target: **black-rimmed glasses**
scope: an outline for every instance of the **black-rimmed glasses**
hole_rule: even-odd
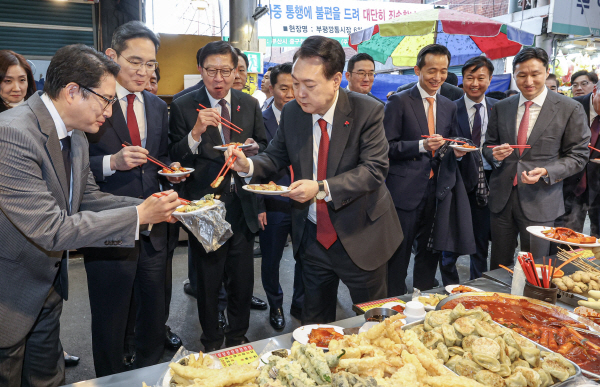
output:
[[[226,69],[228,68],[222,69],[208,68],[204,68],[208,76],[213,77],[217,76],[217,72],[220,72],[223,77],[229,77],[233,71],[233,69]]]
[[[114,98],[110,99],[101,95],[94,91],[89,88],[85,87],[86,86],[79,85],[80,87],[81,88],[86,90],[99,97],[106,102],[106,104],[103,109],[104,110],[105,110],[110,106],[116,102],[118,101],[118,97],[115,96]]]
[[[135,70],[140,70],[145,64],[147,71],[151,72],[155,70],[159,65],[157,61],[149,61],[145,63],[143,61],[137,60],[131,60],[124,56],[123,57],[126,61],[130,63]]]

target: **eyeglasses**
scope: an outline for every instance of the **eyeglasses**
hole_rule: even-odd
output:
[[[361,78],[367,77],[371,79],[374,79],[376,75],[374,72],[371,72],[360,71],[356,72],[352,72],[352,74],[356,74],[357,75]]]
[[[233,70],[234,69],[230,69],[224,68],[226,69],[205,68],[203,66],[204,70],[208,73],[206,74],[211,77],[215,77],[217,74],[217,72],[220,72],[223,77],[229,77],[231,74]]]
[[[89,88],[85,87],[86,86],[79,85],[80,87],[81,88],[86,90],[99,97],[106,102],[106,104],[103,108],[103,111],[113,104],[118,101],[118,97],[115,96],[114,98],[110,99],[103,96],[97,93]]]
[[[150,71],[154,71],[158,66],[158,62],[156,61],[149,61],[145,63],[143,61],[137,60],[131,60],[123,56],[123,58],[131,64],[133,69],[138,70],[139,70],[145,65],[147,70]]]
[[[588,86],[591,82],[587,81],[584,81],[580,83],[572,83],[572,87],[575,88],[579,87],[581,87],[579,86],[584,87]]]

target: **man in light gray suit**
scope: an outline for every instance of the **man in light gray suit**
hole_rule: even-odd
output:
[[[95,133],[112,112],[112,105],[115,101],[115,79],[120,67],[92,48],[82,45],[74,45],[58,49],[48,68],[45,92],[35,94],[24,104],[0,115],[0,226],[0,313],[0,386],[56,386],[64,384],[64,358],[59,336],[62,301],[68,297],[67,251],[85,246],[103,247],[108,246],[133,247],[138,236],[140,225],[157,223],[168,220],[179,203],[176,192],[160,198],[152,197],[144,201],[99,192],[90,169],[87,140],[83,132]]]
[[[549,243],[538,238],[530,244],[530,234],[525,230],[529,226],[553,226],[556,218],[564,213],[563,180],[583,169],[589,158],[588,146],[590,135],[584,110],[581,104],[557,93],[549,92],[544,83],[548,75],[548,57],[546,52],[539,48],[527,48],[516,54],[513,63],[513,75],[521,93],[498,102],[492,109],[482,153],[494,169],[491,175],[489,184],[490,188],[489,205],[491,216],[492,247],[490,269],[496,269],[501,264],[509,267],[514,261],[516,235],[520,234],[521,250],[531,252],[536,258],[548,254]],[[511,148],[515,145],[530,145],[530,148]]]

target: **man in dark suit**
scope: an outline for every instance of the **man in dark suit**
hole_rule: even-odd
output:
[[[168,159],[168,127],[167,106],[163,101],[144,89],[157,65],[156,54],[159,44],[158,37],[141,22],[133,21],[120,26],[114,32],[111,47],[105,53],[120,66],[121,70],[117,76],[116,95],[119,100],[113,107],[113,114],[96,133],[87,135],[90,142],[90,167],[98,185],[102,191],[136,198],[145,198],[160,190],[161,183],[167,186],[167,181],[159,181],[161,168],[147,160],[148,155],[156,158],[166,165],[179,166]],[[84,249],[84,257],[92,317],[92,345],[96,375],[100,377],[126,371],[123,358],[130,303],[134,302],[136,306],[135,341],[135,356],[134,367],[139,368],[158,363],[162,357],[165,339],[165,283],[167,267],[167,223],[152,226],[149,236],[142,235],[134,248]],[[179,178],[169,178],[170,183],[178,183]],[[125,142],[134,145],[123,148]]]
[[[445,138],[456,135],[456,106],[448,99],[438,93],[438,89],[444,84],[451,56],[446,47],[434,44],[424,47],[418,54],[415,72],[419,77],[418,83],[412,88],[392,96],[385,108],[384,126],[389,146],[390,169],[386,184],[391,193],[404,235],[404,240],[388,263],[388,296],[397,296],[407,292],[405,281],[413,244],[416,240],[415,264],[413,286],[421,290],[427,290],[434,287],[436,270],[441,259],[441,253],[427,248],[435,216],[436,184],[439,161],[433,155],[443,144]],[[456,157],[463,157],[465,153],[454,150]],[[423,139],[422,135],[431,135],[431,138]]]
[[[457,109],[457,135],[464,138],[471,139],[475,145],[481,149],[484,142],[490,115],[493,107],[497,100],[484,96],[491,82],[494,69],[492,62],[483,55],[469,59],[462,68],[464,96],[455,102]],[[490,213],[487,204],[487,192],[481,193],[476,189],[468,193],[474,235],[477,251],[470,255],[470,280],[481,277],[483,272],[487,271],[488,244],[491,238],[490,229]],[[452,283],[456,284],[460,283],[455,264],[458,257],[457,253],[443,252],[442,264],[451,275]],[[481,159],[486,181],[488,181],[492,171],[492,167],[485,158]]]
[[[491,214],[492,247],[490,269],[497,269],[499,264],[510,266],[514,263],[515,239],[520,233],[521,251],[529,251],[537,258],[548,254],[549,243],[539,238],[530,239],[530,233],[525,229],[529,226],[552,226],[557,217],[564,213],[563,180],[584,169],[589,157],[588,145],[590,133],[583,107],[580,103],[557,93],[550,92],[545,85],[548,72],[548,57],[546,52],[539,48],[526,48],[516,55],[513,62],[513,75],[521,93],[498,102],[492,111],[483,149],[484,158],[495,167],[490,178],[489,206]],[[530,145],[530,149],[513,149],[509,144]],[[487,146],[497,146],[491,149]]]
[[[293,79],[295,100],[288,103],[282,111],[279,128],[266,151],[248,159],[241,152],[230,147],[226,155],[233,153],[238,157],[233,168],[242,175],[257,181],[274,176],[278,171],[291,165],[294,172],[295,180],[286,196],[292,199],[292,227],[294,252],[302,261],[305,295],[301,324],[330,322],[336,319],[337,290],[340,278],[349,289],[353,304],[386,297],[386,262],[402,240],[402,230],[393,210],[393,204],[384,182],[388,167],[387,146],[382,125],[383,106],[370,97],[340,89],[345,57],[344,51],[339,42],[322,36],[311,36],[305,40],[294,56]]]
[[[363,53],[355,54],[348,62],[347,69],[345,76],[348,82],[347,90],[348,90],[368,95],[383,104],[386,104],[371,93],[371,91],[375,77],[375,63],[373,59],[369,54]]]
[[[455,101],[459,99],[464,95],[464,91],[460,88],[447,82],[444,82],[439,89],[438,93],[450,100]],[[396,93],[413,88],[418,82],[411,82],[411,83],[398,87]]]
[[[280,263],[287,239],[292,232],[291,205],[289,198],[280,196],[263,196],[265,212],[259,213],[259,220],[262,230],[260,234],[260,245],[262,253],[261,276],[263,285],[270,308],[270,316],[269,321],[272,327],[281,331],[285,326],[285,318],[283,312],[283,292],[280,285],[279,278]],[[263,112],[267,138],[269,142],[274,138],[278,128],[283,107],[294,98],[292,71],[292,63],[288,62],[274,67],[270,71],[269,89],[274,98],[273,104]],[[301,260],[297,259],[295,265],[292,303],[289,313],[300,320],[303,303],[304,292],[302,280]],[[275,181],[277,185],[287,186],[291,185],[291,168],[284,168],[269,179]]]
[[[179,203],[176,193],[161,198],[151,197],[147,200],[111,195],[99,191],[89,167],[88,144],[84,133],[95,133],[112,113],[112,105],[115,101],[115,78],[120,68],[102,54],[85,45],[73,45],[58,49],[49,65],[44,91],[33,95],[27,102],[0,115],[1,152],[0,165],[0,230],[3,246],[0,252],[0,375],[0,386],[54,387],[64,384],[64,358],[60,338],[60,318],[63,302],[68,296],[68,250],[91,246],[96,247],[121,246],[133,248],[138,237],[140,224],[158,224],[168,219]]]
[[[173,97],[173,101],[182,96],[188,93],[199,90],[200,88],[204,86],[204,81],[201,79],[198,83],[185,89],[180,92],[176,93]],[[202,73],[201,72],[201,67],[199,61],[199,59],[202,48],[198,49],[198,50],[196,55],[198,68],[198,72]]]
[[[170,119],[170,156],[195,170],[183,185],[183,194],[191,199],[197,199],[212,193],[221,195],[227,211],[226,219],[232,226],[233,236],[216,251],[207,253],[199,241],[190,234],[189,252],[196,261],[197,273],[197,297],[199,317],[203,332],[201,339],[207,353],[222,347],[224,336],[227,347],[241,344],[248,341],[245,335],[248,328],[253,287],[253,251],[254,235],[259,229],[256,196],[242,189],[243,183],[240,177],[228,171],[222,182],[217,188],[211,188],[210,184],[217,176],[226,160],[222,151],[212,148],[229,142],[255,143],[263,150],[267,144],[264,124],[258,102],[252,97],[232,88],[238,63],[238,57],[231,44],[221,41],[208,43],[202,50],[199,59],[205,87],[181,97],[172,103]],[[218,323],[218,293],[224,274],[227,294],[227,314],[230,329],[223,332]],[[221,123],[221,116],[244,130],[240,134]]]
[[[568,227],[578,232],[583,232],[583,228],[586,216],[589,212],[590,224],[590,234],[598,238],[600,235],[600,182],[600,165],[591,161],[586,166],[584,170],[576,174],[565,179],[563,190],[565,206],[565,213],[556,220],[556,226]],[[579,97],[572,98],[581,103],[586,114],[591,133],[591,145],[595,148],[600,148],[600,141],[598,141],[600,126],[600,87],[595,85],[592,93]],[[600,158],[600,153],[594,150],[590,149],[590,160]]]

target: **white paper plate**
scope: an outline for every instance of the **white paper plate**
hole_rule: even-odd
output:
[[[180,177],[185,176],[194,172],[194,169],[192,168],[187,168],[186,166],[187,172],[168,173],[164,173],[163,174],[162,169],[158,172],[159,175],[167,177]]]
[[[597,159],[590,159],[589,162],[596,163],[596,164],[600,164],[600,159],[596,158]]]
[[[273,351],[269,351],[260,357],[260,362],[259,367],[264,365],[268,363],[268,360],[271,355]],[[291,351],[290,349],[286,349],[289,357],[290,353],[291,355]],[[280,350],[282,349],[277,349]]]
[[[313,329],[324,328],[333,328],[338,333],[344,335],[343,328],[338,326],[323,324],[313,324],[309,325],[301,326],[293,331],[293,338],[301,344],[307,344],[309,340],[308,336]],[[326,347],[319,347],[322,348],[328,348]]]
[[[224,151],[226,151],[228,148],[229,147],[221,146],[214,146],[213,149]],[[252,144],[244,144],[246,145],[242,145],[238,146],[238,149],[244,149],[248,148],[252,146]]]
[[[445,289],[448,293],[453,294],[455,294],[451,292],[455,288],[462,285],[447,285],[445,288]],[[474,292],[483,292],[483,290],[467,285],[463,285],[463,286],[471,288]],[[463,294],[467,294],[465,293],[460,293]],[[458,294],[457,292],[456,294]]]
[[[600,243],[596,243],[586,244],[575,243],[571,242],[561,241],[548,237],[542,233],[543,230],[547,230],[552,227],[540,226],[527,226],[527,231],[531,234],[535,236],[555,243],[573,246],[590,247],[600,247]],[[589,235],[583,234],[585,237]]]
[[[452,148],[463,152],[470,152],[477,151],[480,149],[478,148],[464,148],[460,145],[453,145],[455,144],[449,146],[452,147]]]
[[[170,373],[171,369],[167,366],[167,369],[162,378],[162,383],[161,387],[170,387],[170,382],[172,378],[171,374]],[[213,355],[209,355],[212,357],[213,361],[213,365],[208,368],[213,369],[219,369],[223,368],[221,363],[219,359],[215,356]],[[195,356],[197,361],[199,356],[196,352]]]
[[[201,212],[206,211],[213,208],[218,204],[222,202],[218,199],[214,199],[214,205],[204,207],[194,211],[183,213],[185,212],[175,212],[174,211],[173,216],[179,216],[183,217],[197,214]],[[176,207],[179,208],[185,206],[183,205]]]
[[[289,190],[287,186],[279,186],[284,190],[280,191],[259,191],[251,189],[250,189],[248,185],[244,185],[242,188],[245,190],[256,194],[267,195],[275,196],[291,192],[291,190]]]

